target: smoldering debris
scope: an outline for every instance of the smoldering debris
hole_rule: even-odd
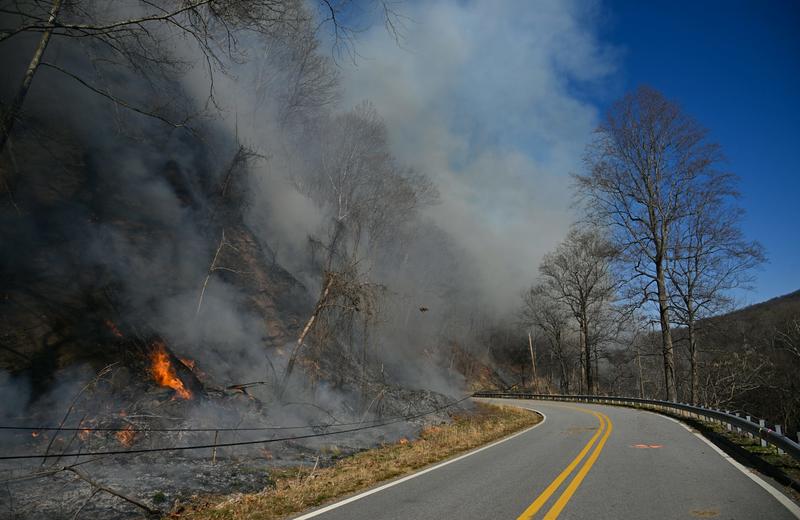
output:
[[[302,465],[330,465],[340,458],[370,447],[414,436],[422,426],[447,422],[450,415],[463,409],[464,402],[452,407],[453,400],[432,392],[413,391],[395,387],[384,389],[363,414],[335,417],[319,405],[299,402],[282,404],[278,413],[268,414],[240,394],[219,398],[200,406],[196,402],[178,398],[173,388],[146,391],[132,407],[115,413],[89,415],[78,403],[69,411],[76,413],[75,418],[66,417],[57,428],[3,432],[3,445],[16,447],[16,453],[49,453],[56,456],[46,460],[0,461],[0,477],[7,491],[0,499],[0,508],[15,518],[68,518],[77,514],[137,518],[144,513],[163,512],[180,508],[182,504],[204,494],[255,492],[271,486],[270,472],[275,468]],[[94,451],[158,449],[194,445],[210,446],[199,450],[121,455],[88,455]],[[318,434],[317,438],[264,443],[260,440],[292,437]],[[227,447],[223,444],[253,442],[252,445]],[[344,435],[324,435],[348,430],[362,430]],[[227,429],[219,424],[235,424]]]

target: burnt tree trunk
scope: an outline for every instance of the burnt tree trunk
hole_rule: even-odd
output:
[[[327,303],[330,296],[334,280],[334,276],[330,273],[327,273],[317,301],[309,318],[303,328],[290,354],[289,359],[278,389],[279,398],[282,398],[291,375],[294,369],[298,356],[307,336],[311,331],[321,312]]]
[[[42,57],[48,45],[52,35],[55,20],[62,6],[62,0],[53,0],[50,10],[46,27],[43,31],[30,62],[27,68],[21,84],[9,107],[3,115],[0,130],[0,153],[2,153],[9,138],[13,128],[16,119],[25,101],[33,79],[40,65]]]

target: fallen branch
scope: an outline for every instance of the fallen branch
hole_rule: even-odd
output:
[[[233,390],[240,390],[244,391],[247,388],[255,386],[266,385],[270,383],[263,381],[256,381],[254,382],[244,383],[240,384],[236,384],[226,387],[226,389]]]
[[[361,418],[361,420],[359,424],[363,423],[375,402],[383,395],[385,391],[385,387],[378,392],[364,412]]]
[[[325,280],[316,304],[309,318],[303,328],[290,354],[289,359],[281,380],[278,391],[278,396],[281,401],[294,368],[296,361],[301,349],[304,345],[305,338],[311,330],[319,315],[322,310],[326,305],[334,283],[335,277],[334,273],[326,273]]]
[[[288,402],[282,405],[286,407],[291,406],[309,406],[315,408],[329,416],[334,422],[334,424],[342,422],[328,410],[316,404],[307,402]]]
[[[92,479],[87,475],[74,467],[65,467],[64,470],[72,473],[92,486],[97,490],[103,491],[126,501],[146,511],[150,516],[159,516],[163,513],[157,509],[151,507],[143,502],[122,493],[114,489],[104,485]]]
[[[196,316],[199,315],[203,301],[206,290],[210,279],[212,275],[216,269],[216,263],[221,250],[225,244],[225,233],[223,228],[218,247],[214,256],[211,263],[204,281],[198,301],[196,312]]]
[[[99,373],[76,394],[61,421],[55,433],[51,438],[45,451],[45,455],[48,455],[52,447],[62,428],[71,414],[80,397],[82,396],[85,391],[94,385],[118,363],[113,363],[103,368]],[[43,458],[41,465],[43,466],[47,460],[47,458]],[[55,465],[60,460],[60,456],[54,463]]]
[[[215,431],[213,443],[215,445],[212,450],[212,465],[216,465],[217,452],[217,448],[216,443],[217,445],[219,430]]]
[[[77,520],[79,514],[97,493],[100,492],[100,489],[95,487],[92,492],[86,499],[78,509],[77,509],[72,518],[72,520]]]

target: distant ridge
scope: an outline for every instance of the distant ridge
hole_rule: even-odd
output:
[[[724,314],[713,317],[712,319],[744,319],[760,315],[764,312],[768,312],[780,315],[794,311],[800,315],[800,289],[790,293],[772,298],[768,300],[743,307]]]

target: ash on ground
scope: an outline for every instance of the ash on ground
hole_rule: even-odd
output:
[[[120,439],[117,432],[93,432],[81,441],[82,431],[56,432],[41,432],[25,443],[19,439],[21,432],[15,432],[14,453],[43,453],[50,444],[50,453],[95,452],[125,449],[138,449],[245,442],[333,432],[340,430],[383,425],[354,432],[303,439],[238,446],[124,455],[74,456],[45,460],[4,461],[0,466],[0,517],[13,519],[140,518],[148,516],[148,510],[112,493],[117,493],[142,504],[151,510],[165,513],[202,495],[219,495],[260,491],[273,485],[271,474],[274,469],[290,466],[332,465],[340,458],[405,437],[413,437],[423,425],[445,423],[454,414],[470,405],[466,402],[448,408],[453,399],[437,393],[388,387],[381,395],[379,404],[371,403],[380,413],[338,415],[333,421],[328,413],[318,410],[315,415],[306,415],[307,426],[285,430],[181,432],[137,432],[134,439]],[[253,417],[264,416],[263,410],[251,410],[251,416],[239,419],[239,427],[257,424]],[[179,409],[192,404],[169,400],[164,402],[171,412],[191,414]],[[184,421],[167,425],[174,428],[205,427],[201,424]],[[396,419],[426,413],[409,421]],[[109,421],[97,421],[96,427],[108,426]],[[129,448],[121,445],[120,441],[130,441]],[[157,426],[165,428],[163,420]]]

